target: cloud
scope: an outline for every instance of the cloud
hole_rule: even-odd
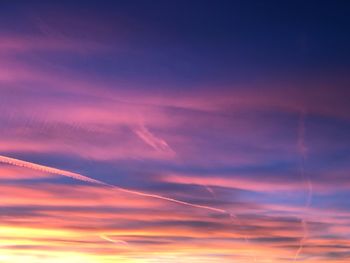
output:
[[[170,153],[171,155],[175,154],[166,141],[162,139],[157,137],[150,132],[144,125],[142,125],[135,129],[134,130],[135,134],[148,145],[152,147],[155,150],[161,152]]]

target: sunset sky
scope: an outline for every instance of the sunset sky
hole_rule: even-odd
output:
[[[232,262],[285,263],[289,262],[326,263],[350,262],[350,1],[291,1],[213,0],[19,1],[1,0],[0,8],[0,263],[219,263]]]

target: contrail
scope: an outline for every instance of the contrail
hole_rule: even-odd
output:
[[[241,228],[242,224],[238,217],[230,211],[214,207],[196,204],[175,199],[155,194],[148,193],[132,190],[109,184],[102,181],[91,178],[81,174],[68,171],[38,164],[21,160],[0,155],[0,163],[4,163],[16,166],[23,167],[31,169],[59,175],[72,178],[80,181],[92,183],[108,187],[118,191],[140,196],[152,198],[163,200],[191,207],[201,209],[212,211],[228,215],[231,220],[236,220]],[[120,240],[114,240],[110,238],[106,235],[101,234],[100,238],[113,243],[118,243],[128,245],[128,243],[124,241]],[[248,238],[244,235],[243,236],[246,244],[250,244]],[[216,194],[210,187],[206,188],[212,192],[214,196]],[[254,255],[253,258],[254,262],[256,262],[256,258]]]
[[[144,142],[151,147],[157,151],[162,152],[176,153],[171,149],[171,148],[166,141],[162,139],[157,137],[148,130],[145,125],[140,125],[137,129],[133,129],[134,133]]]
[[[108,185],[102,182],[79,174],[68,171],[63,170],[50,167],[37,164],[25,161],[0,155],[0,162],[16,166],[28,168],[34,170],[42,171],[48,173],[61,175],[66,177],[70,177],[81,181],[93,183],[103,185]]]
[[[235,220],[238,224],[240,229],[243,229],[243,225],[239,217],[235,214],[231,212],[227,211],[229,215],[232,224]],[[213,196],[213,198],[217,200],[217,196],[215,192],[210,186],[206,185],[204,185],[205,189]],[[243,233],[242,232],[242,236],[246,245],[249,245],[249,238]],[[256,262],[256,256],[254,255],[252,255],[253,261]]]
[[[111,238],[104,234],[102,234],[98,236],[102,239],[116,244],[129,245],[128,242],[121,240],[115,240]]]
[[[239,217],[236,215],[232,213],[229,213],[230,219],[232,222],[232,224],[235,220],[238,224],[240,229],[241,227],[241,230],[244,226]],[[246,244],[246,245],[250,245],[250,243],[249,239],[246,234],[242,233],[241,236],[242,234],[243,239]],[[252,253],[254,251],[250,250],[250,253],[249,253],[253,260],[253,262],[256,262],[257,258],[255,257],[257,256]]]
[[[210,186],[206,185],[204,185],[204,188],[211,194],[214,199],[217,199],[217,197],[214,191]]]
[[[34,163],[21,160],[0,155],[0,163],[4,163],[16,166],[23,167],[31,169],[64,176],[72,178],[80,181],[92,183],[108,187],[118,191],[140,196],[158,199],[175,203],[195,208],[207,210],[216,212],[228,215],[231,220],[236,220],[241,228],[242,224],[238,217],[230,211],[214,207],[196,204],[175,199],[155,194],[153,194],[137,191],[124,188],[106,183],[99,180],[93,179],[78,173],[71,172],[66,170],[59,169]],[[112,239],[105,235],[100,235],[100,238],[115,243],[127,244],[127,242],[118,240],[118,241]],[[244,235],[243,237],[246,243],[246,244],[250,244],[248,238]],[[254,263],[256,261],[255,255],[253,256]]]
[[[307,192],[307,196],[305,204],[305,209],[304,214],[309,207],[310,207],[312,200],[313,191],[313,187],[311,179],[305,172],[305,168],[306,154],[307,149],[305,145],[305,111],[302,111],[300,115],[298,131],[298,151],[301,157],[301,160],[300,173],[303,181],[306,186]],[[303,235],[299,243],[299,248],[298,248],[294,257],[294,261],[296,261],[303,248],[304,244],[305,241],[308,235],[308,225],[306,220],[304,215],[304,217],[301,222],[303,229]]]
[[[167,197],[155,194],[152,194],[128,189],[109,184],[101,181],[90,178],[81,174],[76,173],[64,170],[54,168],[34,163],[21,160],[0,155],[0,163],[4,163],[16,166],[23,167],[31,169],[59,175],[72,178],[77,180],[96,184],[106,186],[119,191],[135,195],[163,200],[188,206],[196,208],[203,209],[226,214],[230,215],[230,213],[226,210],[209,206],[201,205],[187,202]]]

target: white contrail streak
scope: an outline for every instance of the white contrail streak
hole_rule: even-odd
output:
[[[136,135],[144,142],[151,147],[157,151],[162,152],[176,153],[171,149],[171,148],[166,141],[162,139],[157,137],[148,130],[145,125],[140,125],[138,128],[133,130]]]
[[[106,185],[106,184],[102,182],[82,175],[75,173],[63,170],[50,167],[37,164],[25,161],[0,155],[0,162],[16,166],[28,168],[34,170],[42,171],[48,173],[61,175],[66,177],[70,177],[81,181],[93,183],[102,185]]]
[[[116,240],[111,238],[104,234],[102,234],[98,236],[100,237],[100,238],[104,240],[108,241],[112,243],[125,245],[129,245],[128,242],[121,240]]]
[[[214,199],[217,199],[217,197],[214,191],[210,186],[206,185],[204,185],[204,188],[211,194]]]
[[[305,213],[310,206],[312,201],[313,191],[313,187],[311,179],[305,172],[306,150],[307,150],[305,144],[305,112],[303,111],[300,116],[298,131],[298,150],[301,157],[301,162],[300,173],[303,181],[306,186],[307,192],[307,196],[305,204]],[[307,239],[308,233],[308,226],[306,218],[305,219],[305,215],[301,222],[303,230],[303,235],[301,239],[300,238],[299,246],[296,252],[294,257],[294,261],[296,261],[303,248],[305,240]]]
[[[64,170],[58,169],[21,160],[0,155],[0,163],[4,163],[16,166],[23,167],[31,169],[59,175],[72,178],[81,181],[88,182],[101,185],[110,187],[113,189],[123,192],[135,195],[163,200],[188,206],[212,211],[226,214],[231,215],[227,210],[221,209],[209,206],[195,204],[175,199],[155,194],[152,194],[128,189],[109,184],[98,180],[93,179],[83,175]]]
[[[238,224],[240,229],[243,229],[243,225],[239,217],[235,214],[228,211],[227,212],[229,215],[230,219],[234,225],[235,220]],[[206,185],[204,185],[205,189],[213,196],[213,198],[217,200],[217,197],[215,192],[210,186]],[[249,240],[247,236],[243,233],[242,236],[247,246],[248,244],[249,246]],[[254,255],[252,255],[253,261],[256,262],[256,256]]]
[[[126,193],[135,195],[163,200],[195,208],[207,210],[216,212],[228,215],[231,220],[236,219],[240,227],[242,227],[242,224],[236,215],[226,210],[209,206],[201,205],[187,202],[163,196],[160,195],[147,193],[128,189],[109,184],[101,181],[90,178],[81,174],[76,173],[65,170],[50,167],[34,163],[21,160],[0,155],[0,163],[4,163],[16,166],[23,167],[31,169],[64,176],[72,178],[80,181],[87,182],[109,187],[115,190]],[[114,240],[110,238],[106,235],[100,235],[100,238],[113,243],[118,243],[128,245],[127,242],[120,240]],[[246,243],[248,244],[249,242],[247,237],[243,236]],[[256,261],[255,255],[253,256],[254,263]]]

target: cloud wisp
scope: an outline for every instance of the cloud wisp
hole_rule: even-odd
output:
[[[294,261],[296,261],[302,251],[309,232],[308,227],[308,223],[305,217],[307,212],[310,207],[312,201],[313,191],[313,185],[310,177],[305,171],[305,165],[307,154],[307,148],[305,144],[305,124],[306,114],[303,110],[300,115],[298,129],[298,144],[297,142],[298,149],[301,159],[300,170],[300,174],[303,181],[306,187],[307,194],[306,199],[304,211],[304,216],[301,221],[302,226],[303,230],[303,234],[300,240],[299,245],[294,257]]]
[[[175,203],[192,207],[202,209],[208,210],[229,215],[232,214],[226,210],[214,207],[196,204],[183,201],[155,194],[147,193],[128,189],[109,184],[80,174],[64,170],[54,168],[25,161],[0,155],[0,162],[17,166],[46,172],[72,178],[81,181],[100,185],[110,187],[118,191],[140,196],[154,198]]]
[[[133,130],[136,135],[144,142],[155,150],[159,152],[167,152],[173,154],[175,153],[171,147],[170,147],[166,141],[162,139],[157,137],[148,130],[144,125],[140,125],[138,128],[136,128]]]

